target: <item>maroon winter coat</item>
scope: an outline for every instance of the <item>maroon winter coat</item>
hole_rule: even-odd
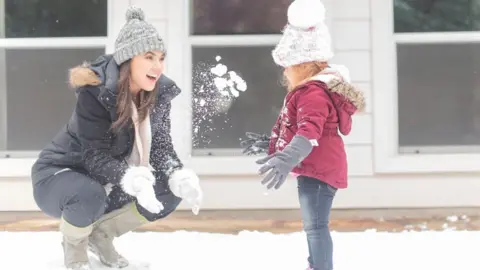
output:
[[[348,184],[347,180],[348,168],[344,142],[338,131],[347,136],[351,131],[353,114],[364,107],[364,95],[348,83],[336,78],[328,81],[328,85],[322,81],[313,79],[299,86],[287,94],[282,110],[272,131],[269,150],[269,154],[283,150],[297,133],[311,140],[314,146],[312,151],[291,173],[315,178],[325,182],[336,188],[346,188]]]

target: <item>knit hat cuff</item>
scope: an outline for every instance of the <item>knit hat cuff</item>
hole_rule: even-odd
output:
[[[271,53],[276,64],[283,67],[287,67],[309,62],[328,62],[332,57],[333,59],[334,53],[329,49],[325,49],[320,50],[316,49],[312,50],[296,51],[291,51],[287,50],[283,51],[275,50]]]
[[[135,56],[151,51],[157,50],[162,51],[164,54],[166,51],[163,41],[157,36],[153,37],[140,39],[132,44],[124,47],[114,52],[113,56],[118,66],[119,65]]]

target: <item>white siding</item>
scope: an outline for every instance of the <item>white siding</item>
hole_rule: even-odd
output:
[[[335,20],[353,20],[357,19],[362,20],[370,20],[370,0],[334,0],[334,7],[332,12]]]
[[[130,0],[130,3],[139,7],[146,11],[146,19],[150,21],[164,20],[168,20],[168,13],[170,12],[168,9],[168,1],[166,0]]]
[[[328,11],[327,23],[331,29],[336,56],[333,62],[346,65],[350,70],[353,81],[365,94],[367,101],[366,111],[354,116],[353,133],[345,139],[348,156],[350,181],[349,189],[338,191],[334,208],[445,207],[480,206],[480,198],[477,193],[480,188],[480,181],[475,173],[454,174],[448,167],[447,160],[428,160],[427,165],[443,168],[449,174],[434,174],[425,169],[425,161],[418,160],[414,162],[405,160],[390,166],[391,159],[384,159],[385,153],[393,151],[392,140],[395,136],[396,121],[391,111],[396,105],[389,85],[395,82],[391,77],[383,77],[385,60],[379,57],[391,55],[382,51],[382,45],[389,36],[384,33],[390,17],[382,15],[373,20],[372,16],[382,10],[387,0],[324,0]],[[147,17],[155,24],[168,45],[167,72],[184,91],[174,102],[172,114],[172,133],[176,149],[185,162],[199,173],[205,193],[204,209],[298,208],[298,203],[295,182],[292,178],[282,189],[265,195],[256,173],[255,158],[247,157],[190,157],[191,140],[189,135],[191,129],[188,110],[190,106],[189,80],[190,56],[187,31],[188,17],[187,1],[173,0],[115,0],[109,2],[109,46],[106,52],[111,52],[116,35],[124,22],[125,11],[130,3],[144,8]],[[17,210],[36,210],[29,178],[31,160],[0,160],[0,211]],[[477,160],[462,157],[463,171],[475,171]],[[425,174],[414,174],[423,168]],[[188,208],[182,204],[181,209]],[[388,166],[395,167],[389,170]]]
[[[370,45],[370,20],[358,19],[353,20],[343,19],[335,19],[333,25],[331,28],[331,32],[334,33],[335,37],[333,41],[336,51],[355,50],[362,50],[369,51],[371,46]]]
[[[332,20],[329,26],[335,53],[332,63],[345,65],[349,69],[352,81],[359,89],[363,91],[366,98],[367,106],[365,112],[356,114],[353,118],[353,124],[352,133],[344,138],[347,150],[350,177],[361,176],[373,176],[373,157],[372,153],[373,137],[373,126],[371,98],[371,82],[372,78],[371,71],[371,62],[370,43],[371,39],[370,32],[370,8],[368,0],[334,0],[330,10],[326,12],[331,14]]]
[[[369,50],[346,50],[342,51],[337,51],[335,56],[332,60],[332,63],[336,64],[340,64],[344,65],[348,67],[350,71],[350,76],[353,83],[362,82],[370,82],[372,78],[371,73],[371,56]]]

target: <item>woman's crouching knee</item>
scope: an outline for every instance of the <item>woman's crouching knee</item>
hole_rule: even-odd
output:
[[[87,226],[92,224],[100,218],[105,213],[107,197],[104,187],[98,183],[92,182],[81,187],[75,195],[68,200],[63,209],[63,218],[70,223],[76,226],[81,227]]]
[[[103,186],[89,177],[81,173],[67,169],[53,167],[48,169],[51,176],[36,182],[33,188],[35,201],[40,209],[49,216],[59,218],[63,217],[66,221],[75,226],[80,227],[85,227],[92,224],[102,216],[105,210],[107,198],[106,192]]]

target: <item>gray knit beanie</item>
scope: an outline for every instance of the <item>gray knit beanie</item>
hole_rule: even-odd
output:
[[[134,6],[130,6],[126,13],[126,23],[121,30],[115,42],[115,51],[113,54],[114,59],[118,65],[136,56],[149,51],[157,50],[165,52],[164,42],[153,25],[145,21],[145,17],[144,13],[141,9]]]

